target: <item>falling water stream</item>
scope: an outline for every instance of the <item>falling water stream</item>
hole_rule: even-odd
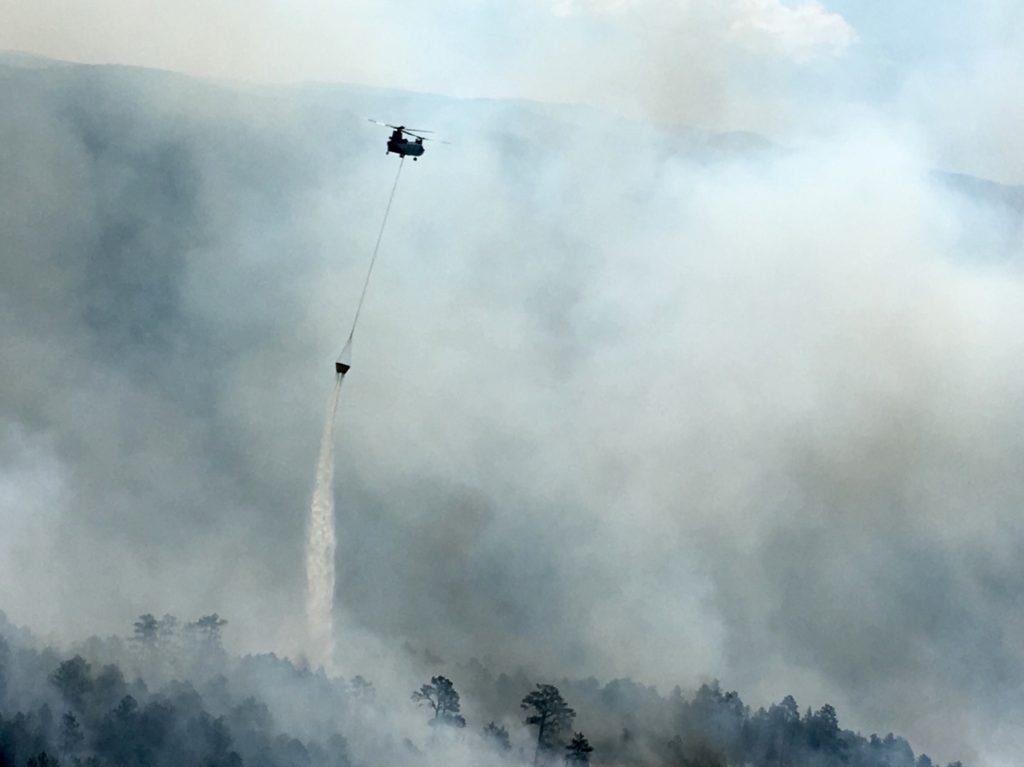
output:
[[[310,660],[329,669],[333,655],[333,602],[335,578],[335,550],[336,546],[334,512],[333,478],[334,468],[334,427],[339,398],[344,375],[337,375],[328,401],[316,472],[307,539],[306,558],[307,589],[306,610]]]

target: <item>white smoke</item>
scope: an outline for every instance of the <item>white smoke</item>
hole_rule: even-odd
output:
[[[334,469],[334,425],[343,377],[338,375],[328,401],[317,467],[308,528],[306,553],[307,597],[306,607],[308,642],[307,650],[313,663],[329,669],[333,652],[333,601],[335,578],[335,551],[336,547],[334,517],[333,479]]]

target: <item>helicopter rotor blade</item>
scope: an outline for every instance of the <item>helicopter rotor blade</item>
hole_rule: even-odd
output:
[[[436,141],[440,143],[450,145],[450,142],[431,137],[420,135],[426,133],[433,133],[436,131],[424,129],[412,129],[401,126],[382,122],[368,117],[368,121],[380,126],[402,131],[404,133],[424,141],[429,140]]]
[[[420,135],[422,133],[429,133],[434,131],[414,131],[407,129],[403,129],[403,132],[410,135],[423,140],[438,140],[438,139]]]
[[[395,129],[399,129],[404,132],[416,134],[417,133],[433,133],[433,130],[412,128],[412,130],[403,126],[386,123],[370,118],[366,118],[371,122],[378,125]]]
[[[437,143],[449,145],[451,144],[451,142],[434,137],[418,137],[424,140],[428,140],[437,142]]]

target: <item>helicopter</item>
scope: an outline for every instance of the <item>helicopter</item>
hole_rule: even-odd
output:
[[[425,148],[423,142],[431,139],[418,134],[425,133],[432,133],[433,131],[421,129],[409,129],[404,126],[398,126],[381,122],[368,118],[371,123],[394,129],[387,142],[387,153],[394,153],[402,157],[411,156],[414,161],[424,154]],[[413,136],[414,140],[406,139],[406,134]]]

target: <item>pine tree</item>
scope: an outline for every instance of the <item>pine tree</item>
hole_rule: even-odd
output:
[[[567,753],[565,759],[566,763],[570,765],[589,765],[590,754],[594,750],[582,732],[574,733],[571,743],[566,747]]]
[[[412,701],[422,704],[426,703],[434,711],[434,715],[430,725],[438,725],[442,724],[458,727],[465,727],[466,723],[460,712],[460,697],[450,680],[442,676],[431,677],[431,682],[422,686],[419,690],[412,693]]]
[[[75,716],[71,711],[66,711],[62,718],[60,733],[60,750],[65,755],[70,755],[76,753],[79,749],[84,739],[84,735],[81,726]]]
[[[483,729],[483,735],[486,741],[499,751],[506,752],[511,750],[511,745],[508,731],[505,727],[497,725],[494,721],[490,721]]]
[[[559,733],[565,728],[569,727],[575,717],[575,711],[569,707],[555,686],[546,684],[538,684],[537,689],[525,696],[520,707],[527,711],[532,709],[535,713],[528,716],[525,720],[526,725],[536,725],[538,729],[538,736],[534,759],[535,765],[542,750],[552,751],[557,745]]]

